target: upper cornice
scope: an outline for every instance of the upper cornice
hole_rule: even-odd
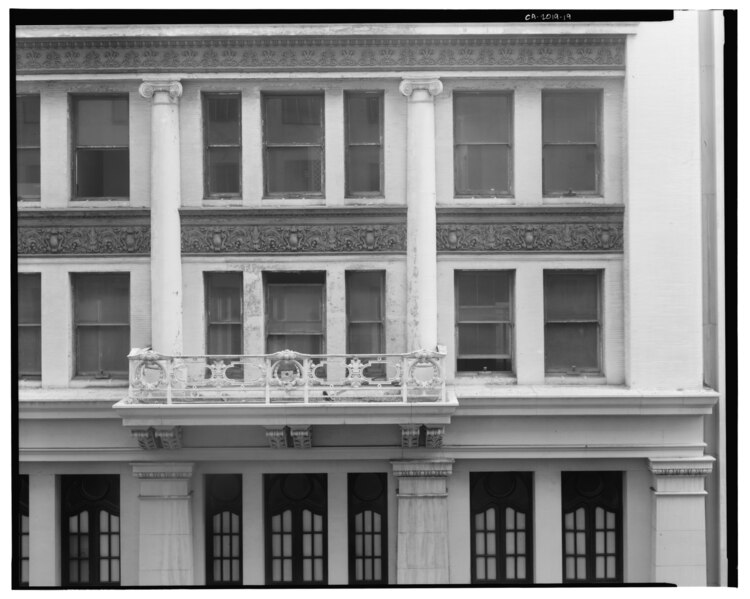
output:
[[[625,35],[606,33],[588,34],[570,26],[563,34],[527,34],[517,30],[504,34],[378,35],[287,35],[254,35],[150,36],[92,37],[84,30],[84,36],[30,37],[19,36],[16,40],[16,74],[21,75],[47,74],[166,73],[170,72],[191,73],[307,72],[464,70],[623,70],[625,66]]]

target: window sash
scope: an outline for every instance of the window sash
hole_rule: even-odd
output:
[[[325,134],[324,105],[324,95],[320,93],[310,94],[262,94],[263,109],[264,194],[267,198],[323,197],[325,160],[324,144]],[[309,127],[295,131],[285,131],[284,127],[290,125]],[[301,156],[291,160],[283,158],[296,155]],[[317,111],[312,108],[314,103],[318,104]],[[288,181],[293,181],[294,185],[288,186]],[[299,153],[306,148],[307,152]]]
[[[457,92],[454,93],[453,108],[454,160],[454,193],[456,197],[474,196],[487,197],[512,197],[513,153],[513,92],[497,91],[478,92],[470,91]],[[497,116],[496,127],[487,127],[487,112]],[[494,148],[504,150],[499,153],[475,151],[481,148],[489,149]],[[490,168],[479,168],[477,160],[482,160],[482,165]],[[479,181],[486,185],[476,185]],[[486,104],[477,106],[480,101]]]
[[[39,199],[40,193],[40,95],[17,95],[16,100],[16,146],[17,168],[17,182],[16,197],[20,200]]]
[[[130,193],[129,126],[129,94],[89,95],[72,96],[73,130],[73,167],[74,199],[89,199],[128,198]],[[93,122],[93,115],[80,109],[86,103],[103,106],[105,101],[109,101],[111,131],[107,132],[106,124]],[[106,168],[114,168],[119,177],[105,176]],[[93,159],[100,161],[100,165],[88,165],[84,163]],[[91,178],[98,183],[92,190]]]
[[[370,354],[382,354],[385,350],[385,275],[384,271],[347,271],[346,276],[347,347],[347,353]],[[372,292],[373,287],[378,299],[373,303],[374,311],[370,315],[361,313],[368,311],[356,302],[356,295],[365,292]],[[355,347],[369,337],[368,351],[363,351]],[[362,333],[368,329],[372,330],[371,334],[362,337]],[[371,289],[363,289],[367,286]]]
[[[346,197],[382,197],[384,188],[384,173],[383,92],[345,92],[345,144],[346,148],[345,165]],[[359,123],[355,121],[355,113],[354,102],[367,101],[367,111],[368,120],[372,120],[371,107],[377,106],[377,117],[375,139],[368,139],[368,127],[358,127]],[[362,178],[370,183],[377,178],[377,185],[365,185],[370,189],[363,189]],[[367,161],[367,156],[373,157],[373,153],[376,157],[375,162]],[[376,150],[374,152],[363,152],[362,149]]]
[[[222,196],[240,196],[242,187],[242,148],[241,93],[213,93],[203,95],[204,171],[204,193],[207,198]],[[226,128],[236,130],[236,136],[235,140],[227,139],[216,139],[214,136],[223,137],[221,128],[212,124],[219,121],[231,123]],[[237,105],[231,108],[236,114],[236,119],[212,119],[216,112],[223,108],[229,108],[232,101]],[[230,166],[223,170],[232,170],[230,174],[225,177],[218,177],[217,168],[219,164]],[[217,163],[216,158],[223,155],[228,159],[222,163]]]
[[[601,90],[547,90],[542,93],[542,107],[543,196],[556,196],[599,195],[601,182]],[[581,131],[569,131],[577,116],[582,118]],[[584,156],[582,165],[578,149],[590,149],[588,157]],[[578,182],[572,177],[578,176]]]

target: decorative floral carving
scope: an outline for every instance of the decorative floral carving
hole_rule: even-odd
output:
[[[468,65],[486,69],[543,68],[567,67],[624,69],[624,36],[582,36],[573,38],[564,36],[534,36],[521,39],[496,36],[459,39],[431,37],[377,38],[305,38],[290,37],[236,37],[229,39],[188,39],[130,38],[102,40],[61,40],[53,39],[16,41],[16,61],[18,74],[41,72],[82,72],[96,70],[115,72],[163,72],[170,69],[192,72],[209,68],[219,71],[248,71],[269,69],[300,70],[311,68],[418,69],[428,66],[440,69],[462,68]]]
[[[55,255],[128,254],[148,254],[150,250],[150,233],[148,225],[119,226],[97,225],[54,227],[40,226],[19,226],[17,238],[17,255],[40,255],[51,254]]]
[[[270,224],[228,225],[221,226],[182,224],[182,251],[187,254],[218,253],[289,253],[312,252],[316,253],[337,252],[374,252],[379,251],[402,252],[406,250],[406,228],[404,224],[392,223],[388,224],[340,224],[274,225]]]

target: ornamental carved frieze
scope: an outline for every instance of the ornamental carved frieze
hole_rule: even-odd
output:
[[[622,253],[624,246],[622,208],[608,209],[598,207],[588,210],[581,208],[567,209],[537,208],[524,210],[514,209],[497,209],[478,211],[461,214],[456,210],[449,215],[439,213],[437,229],[437,250],[443,252],[511,252]]]
[[[147,213],[140,217],[120,213],[116,215],[96,213],[77,214],[70,212],[54,213],[19,213],[17,232],[17,252],[18,256],[31,255],[44,256],[67,255],[148,255],[150,251],[150,230]]]
[[[182,253],[187,254],[321,253],[363,253],[392,252],[401,253],[406,251],[406,219],[404,210],[368,211],[323,209],[319,210],[270,211],[239,211],[232,217],[222,214],[197,211],[182,211]]]
[[[514,36],[327,37],[289,36],[280,37],[182,38],[58,39],[20,40],[16,42],[16,74],[52,73],[117,72],[121,73],[255,71],[371,70],[478,69],[488,70],[539,69],[625,69],[625,36]]]

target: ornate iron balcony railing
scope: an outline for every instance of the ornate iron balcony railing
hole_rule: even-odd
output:
[[[129,402],[156,404],[213,403],[246,403],[257,404],[304,403],[437,402],[446,402],[445,373],[444,369],[445,353],[423,350],[402,354],[357,355],[349,354],[310,355],[287,350],[271,354],[249,355],[165,356],[148,349],[135,349],[129,355]]]

